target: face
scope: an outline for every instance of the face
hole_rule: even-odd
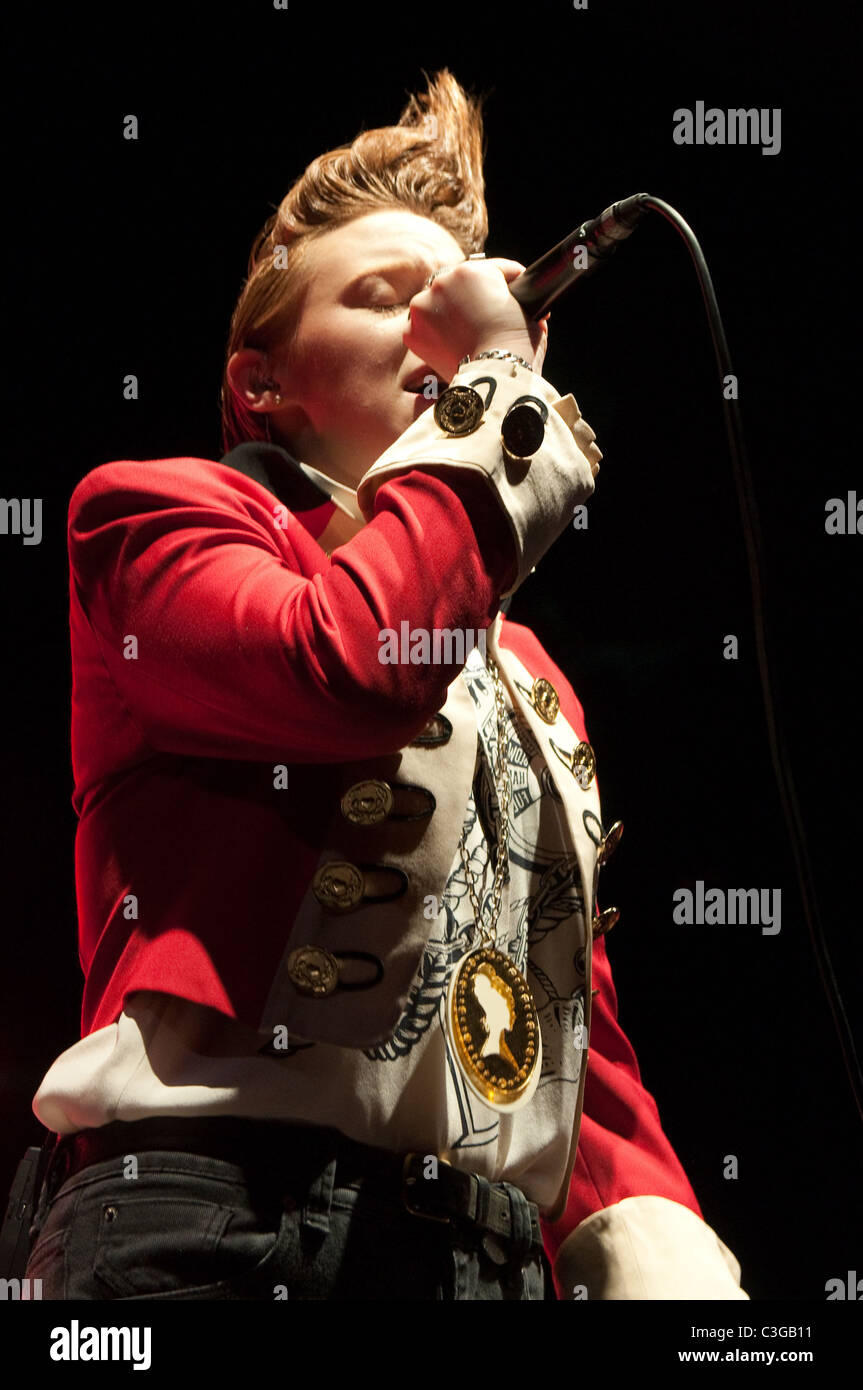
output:
[[[282,439],[299,459],[353,488],[376,460],[421,413],[434,405],[434,396],[423,396],[423,379],[431,370],[402,342],[409,325],[408,301],[423,289],[430,273],[465,260],[465,254],[450,233],[429,219],[403,210],[373,212],[327,233],[309,246],[306,267],[307,285],[297,332],[288,353],[274,359],[275,374],[281,384],[287,406],[271,415],[271,437]]]

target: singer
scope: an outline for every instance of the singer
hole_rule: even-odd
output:
[[[224,457],[108,462],[76,486],[69,511],[77,896],[84,986],[81,1037],[49,1067],[32,1105],[48,1132],[26,1276],[43,1280],[43,1297],[68,1300],[745,1299],[738,1261],[706,1223],[620,1025],[605,936],[618,913],[596,902],[598,874],[621,836],[600,809],[596,758],[573,687],[530,630],[505,616],[509,602],[593,492],[601,454],[572,394],[560,394],[542,375],[549,325],[529,321],[507,287],[524,267],[482,254],[487,235],[480,106],[445,69],[408,103],[397,126],[372,130],[312,161],[258,236],[230,329],[223,386]],[[383,633],[472,634],[434,660],[379,660]]]

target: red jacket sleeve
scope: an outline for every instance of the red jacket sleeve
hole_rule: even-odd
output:
[[[600,991],[593,999],[583,1117],[567,1206],[559,1222],[543,1225],[546,1248],[552,1261],[564,1239],[588,1216],[632,1196],[660,1196],[687,1207],[700,1218],[703,1214],[677,1155],[662,1128],[656,1102],[643,1085],[635,1052],[618,1021],[616,992],[604,938],[597,939],[593,951],[592,988]]]
[[[73,609],[95,636],[101,661],[146,744],[168,753],[239,759],[337,762],[386,753],[407,743],[444,701],[458,666],[380,662],[380,633],[408,621],[411,627],[482,630],[492,621],[515,554],[505,518],[482,477],[444,480],[415,470],[379,489],[373,520],[328,558],[293,514],[277,507],[269,490],[228,466],[195,459],[108,463],[93,470],[74,490],[68,516]]]

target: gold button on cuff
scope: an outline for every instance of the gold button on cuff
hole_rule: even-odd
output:
[[[315,997],[324,997],[334,993],[338,980],[338,962],[330,953],[320,948],[306,946],[292,951],[287,960],[287,971],[290,979],[299,993]]]
[[[587,790],[593,781],[596,771],[596,758],[591,746],[585,742],[581,742],[567,754],[550,739],[550,745],[563,763],[569,768],[582,790]]]
[[[485,407],[481,395],[470,386],[450,386],[440,396],[434,408],[435,423],[448,434],[456,436],[466,435],[475,431],[481,422]]]
[[[392,790],[387,782],[379,779],[367,779],[352,785],[341,799],[340,805],[343,816],[351,823],[364,826],[376,824],[387,818],[393,807],[394,802]]]
[[[621,839],[624,827],[622,822],[616,821],[604,835],[598,850],[597,862],[604,865],[614,852]]]
[[[329,911],[351,911],[363,898],[364,878],[360,870],[353,864],[343,861],[332,861],[320,867],[315,876],[313,882],[313,892],[319,903]]]
[[[615,925],[619,919],[620,915],[620,911],[615,907],[605,909],[601,914],[594,915],[592,927],[592,932],[593,940],[608,933]]]

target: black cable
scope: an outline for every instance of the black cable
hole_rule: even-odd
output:
[[[762,577],[762,552],[761,533],[752,478],[747,457],[738,400],[723,389],[724,413],[747,553],[751,589],[756,652],[764,702],[771,758],[785,821],[793,851],[804,914],[823,987],[828,999],[843,1057],[859,1113],[863,1119],[863,1079],[853,1037],[833,969],[822,924],[807,847],[789,760],[774,704],[768,656]],[[682,234],[692,257],[708,316],[722,387],[727,376],[735,377],[710,273],[696,236],[683,218],[667,203],[648,194],[639,194],[638,201],[643,208],[659,212]]]

